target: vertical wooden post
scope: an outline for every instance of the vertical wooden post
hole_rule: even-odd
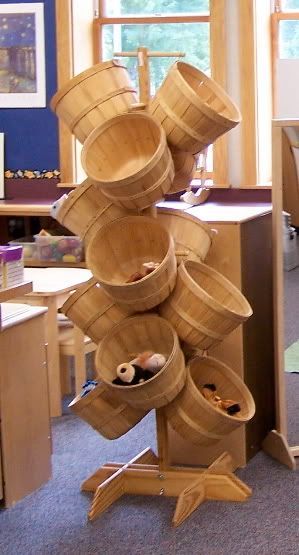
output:
[[[168,429],[166,416],[164,408],[159,408],[161,409],[156,409],[156,422],[157,442],[158,460],[159,470],[165,470],[169,469],[169,459],[168,436]]]
[[[148,49],[145,47],[139,47],[137,50],[138,72],[139,80],[139,92],[140,102],[141,102],[147,105],[149,101],[150,97],[150,87],[149,70]]]

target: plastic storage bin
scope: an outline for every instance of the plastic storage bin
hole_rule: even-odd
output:
[[[76,236],[50,236],[35,235],[34,237],[35,241],[37,258],[42,261],[49,261],[71,263],[83,261],[83,244],[80,238]]]
[[[15,246],[22,246],[23,250],[23,260],[25,261],[32,260],[36,260],[37,258],[37,250],[33,235],[27,237],[25,237],[10,241],[8,245]]]

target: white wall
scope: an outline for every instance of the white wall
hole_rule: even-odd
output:
[[[299,118],[299,59],[279,59],[277,62],[277,72],[276,89],[277,93],[276,102],[276,108],[275,117],[283,119],[294,119]]]

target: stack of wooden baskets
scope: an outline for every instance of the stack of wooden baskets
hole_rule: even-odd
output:
[[[147,210],[170,193],[188,187],[195,168],[197,154],[240,121],[240,114],[226,93],[213,81],[196,68],[181,62],[174,63],[146,111],[133,111],[137,98],[126,68],[114,60],[94,66],[73,79],[51,100],[51,107],[82,143],[82,163],[88,178],[69,194],[62,197],[52,206],[52,215],[63,225],[82,238],[85,244],[87,265],[94,277],[76,290],[63,306],[63,312],[97,344],[96,363],[99,384],[85,396],[77,396],[69,407],[107,438],[113,439],[126,433],[152,409],[164,407],[170,424],[181,434],[196,443],[207,444],[217,441],[237,427],[247,422],[254,414],[254,401],[246,386],[232,370],[206,353],[251,316],[252,310],[242,293],[223,276],[203,262],[212,244],[213,232],[206,224],[179,211],[173,216],[161,209],[156,218],[153,210]],[[164,354],[167,362],[154,377],[142,383],[125,387],[112,383],[118,365],[131,360],[141,352],[149,350]],[[215,382],[219,396],[236,399],[242,410],[236,415],[228,415],[210,404],[201,394],[200,387],[207,382]],[[194,347],[201,355],[189,362],[184,354],[183,345]],[[140,272],[144,264],[153,263],[154,270],[134,281],[129,277]]]

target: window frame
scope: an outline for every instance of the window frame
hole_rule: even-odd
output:
[[[210,22],[210,47],[211,75],[225,90],[226,86],[226,42],[225,19],[225,0],[210,0],[210,13],[197,15],[151,16],[131,16],[109,17],[105,16],[105,0],[98,0],[95,4],[94,17],[92,23],[92,40],[93,62],[97,64],[101,59],[101,29],[104,24],[119,23],[145,23]],[[57,50],[59,54],[57,58],[58,88],[62,86],[73,76],[72,17],[72,0],[56,0]],[[60,156],[61,186],[65,186],[65,183],[74,184],[75,178],[76,157],[75,152],[74,139],[69,131],[59,121],[59,148]],[[214,143],[213,154],[213,182],[210,187],[219,187],[228,188],[228,144],[226,136],[220,138]],[[65,59],[69,62],[66,68]]]
[[[299,21],[299,7],[297,11],[294,10],[290,11],[284,11],[282,7],[282,0],[274,0],[274,10],[271,15],[272,47],[272,71],[273,79],[272,83],[273,113],[275,116],[277,109],[277,95],[276,91],[277,77],[277,61],[279,58],[279,25],[281,21]]]

